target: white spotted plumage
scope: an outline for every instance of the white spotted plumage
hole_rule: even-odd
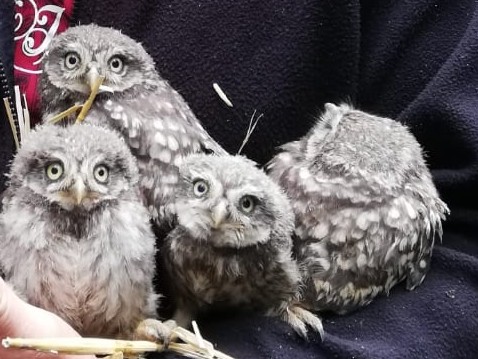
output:
[[[202,154],[189,156],[181,166],[176,201],[178,217],[178,225],[168,236],[162,249],[167,269],[173,279],[178,307],[174,319],[181,325],[187,325],[198,312],[226,308],[255,309],[270,315],[279,316],[288,323],[299,333],[305,336],[307,331],[306,324],[322,334],[321,320],[299,305],[300,273],[292,254],[293,213],[286,196],[274,182],[251,161],[239,156],[209,156]]]
[[[105,76],[104,83],[113,93],[104,92],[98,95],[85,121],[101,124],[118,130],[124,137],[134,155],[138,158],[141,178],[146,177],[148,186],[142,188],[143,197],[147,206],[152,208],[158,224],[165,224],[171,219],[175,187],[175,183],[165,183],[162,179],[169,174],[173,173],[177,174],[177,168],[183,157],[191,153],[204,152],[225,153],[224,149],[209,136],[182,97],[156,71],[154,61],[140,44],[119,31],[91,24],[73,27],[54,38],[49,48],[48,54],[43,61],[43,73],[41,79],[41,90],[45,120],[73,105],[84,102],[88,93],[88,82],[98,74]],[[64,66],[67,54],[77,53],[80,59],[77,68],[69,69]],[[111,69],[109,61],[113,56],[122,59],[123,71],[119,73]]]
[[[306,285],[303,302],[315,310],[329,310],[344,313],[368,303],[379,293],[388,293],[399,281],[406,280],[407,289],[413,289],[422,282],[429,267],[435,236],[441,237],[442,230],[441,223],[449,209],[440,199],[424,160],[421,147],[406,127],[390,119],[374,116],[345,105],[326,104],[326,110],[312,130],[298,141],[284,145],[281,152],[268,165],[270,176],[283,187],[291,200],[296,219],[296,240],[294,244]]]

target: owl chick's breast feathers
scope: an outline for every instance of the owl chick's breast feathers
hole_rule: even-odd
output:
[[[150,226],[150,217],[139,196],[138,185],[138,172],[136,161],[123,140],[115,132],[104,128],[84,124],[65,127],[45,125],[32,131],[25,140],[12,163],[9,184],[3,200],[3,210],[0,216],[0,264],[8,280],[30,303],[54,312],[64,319],[83,335],[121,337],[126,338],[131,335],[140,320],[156,315],[156,295],[153,290],[155,239]]]
[[[311,131],[300,140],[283,146],[283,151],[268,164],[270,175],[285,189],[291,200],[296,218],[296,236],[295,247],[307,286],[306,299],[311,307],[320,310],[328,309],[340,312],[346,312],[369,302],[379,293],[387,293],[397,282],[407,279],[407,288],[413,289],[422,282],[429,267],[435,236],[441,237],[442,229],[441,222],[448,210],[445,204],[440,200],[424,160],[421,147],[406,127],[392,120],[371,115],[344,105],[327,104],[325,112]]]
[[[175,277],[186,286],[192,286],[189,291],[194,291],[195,301],[218,302],[227,297],[229,302],[240,301],[259,306],[266,296],[263,291],[268,289],[274,300],[283,300],[284,295],[277,294],[281,291],[292,292],[297,288],[298,276],[297,269],[291,259],[291,235],[293,228],[293,215],[287,199],[277,186],[249,160],[238,156],[219,156],[193,155],[188,157],[180,168],[180,182],[176,196],[176,201],[178,216],[178,227],[168,236],[166,253]],[[271,290],[278,284],[281,290]],[[211,297],[203,296],[208,291]]]

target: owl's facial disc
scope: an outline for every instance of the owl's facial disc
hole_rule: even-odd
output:
[[[102,51],[96,52],[92,49],[87,50],[73,46],[72,48],[59,52],[56,50],[60,58],[59,64],[49,60],[46,66],[48,73],[50,73],[50,80],[56,87],[65,88],[71,91],[84,94],[89,95],[101,75],[105,77],[103,84],[99,87],[99,92],[109,92],[122,91],[132,86],[132,84],[124,79],[128,77],[129,63],[125,56],[110,49]],[[62,75],[58,77],[57,72],[48,70],[59,66]]]
[[[109,168],[104,164],[100,163],[92,168],[88,163],[83,163],[79,171],[66,168],[62,161],[54,161],[47,165],[45,169],[45,174],[49,183],[49,199],[57,203],[66,210],[71,210],[75,208],[81,208],[87,210],[91,210],[99,203],[109,198],[108,194],[102,188],[109,180]]]
[[[176,205],[179,225],[190,234],[192,238],[202,241],[216,248],[242,248],[256,245],[267,242],[270,238],[271,228],[270,224],[271,220],[267,206],[267,199],[263,192],[248,184],[230,185],[230,177],[223,179],[202,169],[198,170],[189,166],[183,167],[180,171],[182,175]]]

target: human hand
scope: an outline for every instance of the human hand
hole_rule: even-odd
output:
[[[4,281],[0,277],[0,339],[7,337],[39,338],[40,337],[78,337],[79,335],[75,330],[59,317],[52,313],[33,306],[21,300]],[[94,359],[94,356],[81,356],[61,355],[42,353],[30,350],[10,349],[5,349],[0,344],[0,358],[5,359]]]

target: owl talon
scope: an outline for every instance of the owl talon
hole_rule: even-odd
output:
[[[322,340],[324,337],[324,331],[321,319],[311,312],[297,305],[293,305],[288,307],[284,312],[282,319],[292,326],[295,331],[302,337],[306,340],[308,338],[307,333],[307,325],[311,328],[316,332],[318,332]]]
[[[137,340],[145,340],[163,343],[165,349],[167,349],[172,339],[172,331],[177,325],[173,320],[169,320],[165,322],[160,321],[155,319],[144,319],[138,326],[134,334],[134,338]]]

